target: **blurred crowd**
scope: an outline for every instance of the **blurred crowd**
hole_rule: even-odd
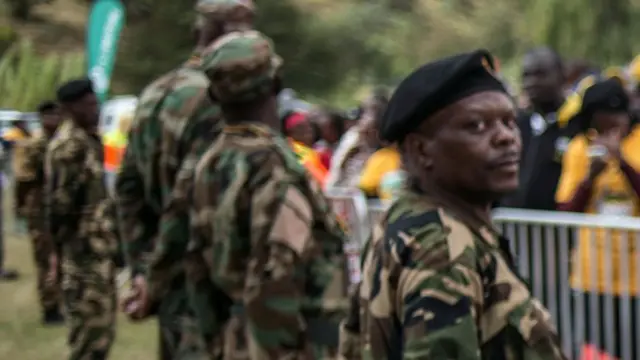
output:
[[[601,69],[583,62],[566,61],[554,50],[544,47],[532,49],[523,56],[520,92],[504,82],[498,61],[483,49],[424,64],[394,89],[376,88],[356,109],[347,111],[293,102],[277,105],[282,91],[281,61],[270,39],[251,28],[255,7],[247,1],[203,0],[198,2],[198,45],[191,59],[150,84],[141,95],[112,198],[104,182],[104,149],[98,130],[99,105],[89,79],[72,80],[58,88],[56,101],[43,102],[39,109],[43,131],[33,136],[19,123],[4,136],[4,149],[13,152],[16,213],[27,220],[38,272],[37,282],[45,325],[61,323],[66,313],[72,360],[106,359],[115,336],[115,313],[119,305],[134,323],[156,315],[160,323],[160,359],[360,359],[380,359],[423,358],[490,359],[564,359],[552,323],[517,272],[506,239],[490,225],[490,207],[500,207],[637,217],[640,211],[640,57],[620,67]],[[621,302],[640,299],[639,255],[634,235],[617,232],[607,239],[599,232],[584,230],[573,240],[573,256],[582,266],[572,268],[571,287],[576,296],[609,296],[619,319]],[[368,197],[392,204],[363,250],[363,283],[345,285],[343,244],[349,239],[322,192],[334,188],[358,189]],[[603,349],[601,338],[584,341],[620,360],[624,351],[619,340],[612,349]],[[118,294],[116,272],[125,265],[130,272],[129,287]],[[19,274],[2,266],[3,248],[0,240],[0,279],[15,280]],[[616,323],[606,329],[620,335],[629,324]],[[612,281],[601,275],[612,262]],[[631,322],[632,340],[638,337],[638,324]],[[632,305],[629,319],[636,319],[639,309]],[[595,266],[598,276],[592,280],[586,275]]]

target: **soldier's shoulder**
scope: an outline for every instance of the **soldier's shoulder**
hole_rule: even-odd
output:
[[[175,71],[174,77],[174,88],[176,89],[184,87],[205,88],[209,86],[209,81],[205,74],[200,70],[188,67],[183,67]]]
[[[139,126],[149,120],[153,111],[172,90],[175,84],[175,80],[179,69],[175,69],[157,78],[145,87],[140,94],[133,122],[133,126]]]
[[[63,131],[57,133],[55,137],[47,144],[47,151],[52,159],[63,160],[69,160],[73,158],[79,158],[78,156],[84,152],[88,146],[88,140],[82,136],[78,136],[73,130],[63,129]]]
[[[476,241],[474,235],[467,226],[448,213],[446,209],[420,197],[414,194],[402,194],[391,206],[384,217],[383,224],[384,229],[383,234],[384,248],[388,251],[398,255],[403,266],[411,267],[419,261],[424,265],[429,266],[425,261],[430,261],[434,264],[450,263],[473,256]]]

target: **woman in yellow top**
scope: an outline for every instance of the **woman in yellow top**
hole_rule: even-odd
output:
[[[606,214],[622,216],[640,216],[640,128],[632,129],[629,113],[629,96],[618,79],[610,79],[597,83],[586,90],[579,115],[585,132],[571,141],[563,158],[562,172],[556,195],[558,210],[596,214]],[[623,236],[618,231],[605,238],[603,230],[581,229],[578,246],[574,255],[574,266],[570,282],[576,293],[584,295],[586,316],[591,319],[587,324],[599,324],[601,339],[592,339],[590,329],[585,329],[586,338],[591,347],[600,352],[604,350],[604,333],[613,331],[616,342],[613,357],[622,358],[621,339],[626,336],[619,318],[622,295],[631,297],[632,311],[630,319],[635,319],[638,311],[635,300],[640,294],[640,280],[637,276],[639,249],[634,246],[637,240],[633,233]],[[605,309],[604,294],[614,298],[614,329],[606,328],[603,315]],[[587,293],[596,293],[599,298],[599,314],[590,313],[590,298]],[[631,321],[634,333],[628,343],[636,347],[640,345],[635,342],[639,325]],[[591,279],[591,269],[595,266],[597,274],[596,279]],[[620,266],[623,256],[627,258],[626,267]],[[606,274],[607,264],[610,264],[611,274]]]
[[[363,169],[360,175],[359,188],[364,192],[367,197],[375,197],[384,200],[388,200],[392,198],[397,191],[402,187],[403,179],[401,167],[401,157],[398,151],[395,147],[385,147],[378,150],[367,160]]]

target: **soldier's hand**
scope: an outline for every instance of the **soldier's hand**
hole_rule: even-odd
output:
[[[132,279],[132,288],[130,293],[123,299],[122,304],[123,311],[125,312],[132,321],[139,321],[144,319],[150,315],[150,311],[147,282],[143,276],[138,275]]]
[[[58,258],[55,254],[51,254],[49,257],[49,267],[45,280],[48,284],[55,284],[58,280]]]

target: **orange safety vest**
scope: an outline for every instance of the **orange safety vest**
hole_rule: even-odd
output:
[[[104,164],[106,171],[111,172],[117,172],[120,166],[124,152],[126,148],[126,136],[119,131],[115,130],[108,133],[104,135],[103,139],[104,155]]]
[[[292,148],[299,159],[301,164],[305,167],[311,176],[319,183],[323,189],[328,175],[328,169],[323,165],[321,160],[316,151],[300,143],[290,139],[291,144]]]

